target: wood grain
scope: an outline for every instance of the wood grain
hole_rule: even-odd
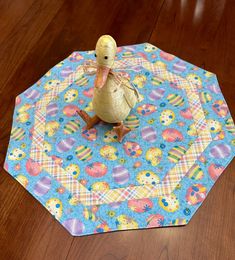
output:
[[[10,133],[15,96],[24,91],[54,65],[69,55],[72,51],[93,49],[97,39],[102,34],[109,33],[114,37],[119,45],[149,42],[168,52],[172,53],[190,62],[217,74],[222,90],[233,116],[235,111],[235,5],[233,0],[189,0],[133,1],[129,0],[119,1],[90,0],[82,1],[48,0],[1,0],[0,5],[0,101],[1,108],[0,141],[0,162],[1,166],[0,185],[0,259],[85,259],[100,259],[104,260],[131,259],[234,259],[234,244],[235,230],[233,221],[235,216],[234,205],[235,161],[230,164],[205,201],[188,225],[184,227],[153,229],[138,231],[128,231],[74,238],[68,234],[60,224],[26,191],[8,174],[2,168]]]

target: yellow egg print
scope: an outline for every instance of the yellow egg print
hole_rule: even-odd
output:
[[[52,147],[50,143],[46,141],[44,141],[43,144],[43,149],[45,153],[46,151],[46,153],[51,151]]]
[[[221,131],[222,129],[222,125],[219,121],[211,119],[208,119],[207,121],[207,125],[209,129],[209,131],[213,133],[217,133]]]
[[[29,120],[30,116],[27,112],[21,112],[23,113],[19,113],[16,119],[17,122],[21,123],[25,123]]]
[[[146,43],[144,47],[144,51],[147,52],[152,52],[157,50],[157,46],[156,48],[154,45],[147,43]]]
[[[89,102],[86,106],[84,110],[87,112],[93,112],[93,109],[92,102]]]
[[[18,109],[18,113],[22,113],[25,112],[31,108],[32,106],[33,105],[27,103],[23,105]]]
[[[194,123],[190,125],[187,129],[187,131],[188,135],[193,136],[197,136],[198,135],[196,127]]]
[[[154,63],[155,65],[156,66],[163,69],[167,69],[167,67],[166,63],[165,63],[161,61],[157,61]]]
[[[160,120],[161,124],[165,126],[169,126],[175,119],[175,114],[172,110],[166,109],[167,110],[163,110],[160,115]]]
[[[151,148],[149,148],[146,153],[146,158],[147,162],[151,164],[153,166],[157,166],[160,162],[162,158],[162,152],[159,148],[153,147]]]
[[[78,95],[78,91],[75,89],[69,89],[64,95],[64,101],[68,103],[71,102],[72,102],[77,99]]]
[[[106,182],[102,182],[102,181],[100,182],[96,182],[91,185],[91,190],[94,191],[102,191],[109,190],[110,188],[108,183]]]
[[[167,196],[163,196],[159,197],[159,201],[158,202],[160,207],[164,209],[165,211],[170,212],[174,212],[178,210],[180,205],[179,206],[179,201],[175,194],[172,193],[171,195]]]
[[[77,164],[73,164],[73,163],[69,165],[65,168],[66,172],[67,172],[72,175],[73,178],[77,178],[78,177],[80,173],[80,169],[78,165]]]
[[[160,180],[158,176],[154,172],[146,170],[144,170],[139,172],[136,178],[139,184],[143,185],[147,185],[149,184],[154,185],[158,183],[159,183]]]
[[[199,86],[203,85],[202,84],[202,82],[201,77],[196,74],[190,73],[192,74],[188,74],[186,77],[186,79]]]
[[[61,218],[62,214],[63,206],[62,207],[62,202],[57,198],[50,198],[46,203],[46,207],[49,212],[58,220]]]
[[[122,214],[123,215],[119,215],[116,219],[116,225],[119,230],[126,229],[137,229],[138,227],[138,223],[132,218],[126,215]]]
[[[18,161],[23,160],[21,159],[25,158],[26,155],[25,152],[24,153],[21,149],[17,148],[15,148],[9,153],[8,158],[9,160]]]
[[[100,150],[100,155],[106,159],[110,160],[112,161],[117,159],[118,153],[117,149],[115,147],[108,145],[103,146]]]
[[[117,142],[117,135],[113,129],[108,131],[107,131],[104,136],[103,141],[107,143],[116,142]]]
[[[137,74],[132,82],[137,88],[143,88],[146,82],[146,78],[147,79],[145,75],[139,74],[138,75]]]
[[[18,175],[14,178],[25,188],[26,188],[28,184],[28,181],[27,177],[21,174]]]
[[[51,80],[47,81],[44,85],[44,89],[47,90],[51,90],[57,86],[61,83],[59,80]]]
[[[52,137],[58,130],[60,125],[57,121],[51,121],[47,123],[46,122],[45,131],[45,133],[49,136],[47,137]]]
[[[71,199],[70,197],[68,201],[70,205],[75,206],[79,204],[80,202],[78,198],[74,196],[71,197]]]

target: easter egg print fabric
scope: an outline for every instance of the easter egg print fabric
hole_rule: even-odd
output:
[[[90,130],[85,130],[85,124],[77,114],[77,109],[82,109],[93,116],[92,102],[95,68],[91,67],[94,73],[88,73],[84,68],[87,61],[94,60],[94,51],[74,52],[67,58],[48,71],[39,81],[16,98],[15,109],[10,141],[6,157],[4,168],[48,210],[72,235],[77,236],[120,230],[149,228],[167,226],[186,225],[207,196],[211,188],[233,158],[235,149],[235,127],[227,105],[222,94],[215,74],[206,71],[161,50],[150,44],[146,43],[118,48],[115,64],[113,70],[122,73],[123,78],[129,80],[138,89],[142,99],[131,112],[124,122],[132,131],[127,135],[122,143],[117,142],[117,137],[110,124],[101,123]]]

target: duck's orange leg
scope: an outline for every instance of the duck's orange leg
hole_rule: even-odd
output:
[[[77,110],[77,114],[85,121],[86,125],[86,129],[88,130],[92,128],[94,128],[92,127],[101,121],[101,120],[98,116],[94,115],[96,116],[91,117],[83,110],[79,110],[81,109]]]
[[[117,126],[112,127],[117,135],[119,143],[120,141],[121,143],[125,135],[129,133],[131,130],[131,129],[127,127],[122,123],[124,122],[121,122],[117,124]]]

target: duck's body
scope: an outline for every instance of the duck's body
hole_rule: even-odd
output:
[[[87,124],[87,129],[92,127],[101,120],[108,123],[115,123],[118,125],[114,127],[114,130],[117,134],[119,141],[122,141],[123,137],[131,130],[124,126],[123,122],[137,102],[139,97],[139,94],[136,88],[131,85],[127,80],[119,76],[112,71],[112,67],[114,63],[114,60],[117,48],[115,40],[109,35],[105,35],[100,37],[96,45],[96,54],[97,68],[96,77],[94,85],[94,90],[92,104],[95,116],[91,118],[83,111],[79,109],[78,113],[84,120]]]

